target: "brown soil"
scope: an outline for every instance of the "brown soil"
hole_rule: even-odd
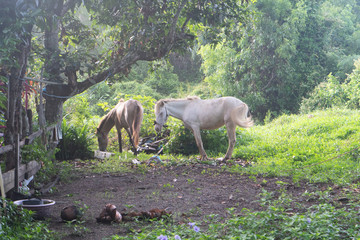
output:
[[[51,211],[52,218],[50,220],[51,229],[62,235],[61,239],[82,239],[91,240],[110,239],[109,237],[116,234],[120,235],[133,234],[129,229],[129,223],[114,223],[110,224],[98,223],[96,220],[105,205],[109,203],[116,205],[119,212],[130,211],[147,211],[154,208],[164,209],[168,212],[172,212],[172,217],[175,223],[187,223],[191,221],[201,221],[206,215],[217,214],[225,218],[228,216],[226,209],[234,207],[239,214],[244,207],[253,211],[262,210],[258,201],[263,190],[277,194],[284,189],[299,202],[310,204],[309,199],[305,199],[302,195],[305,191],[311,192],[321,190],[322,187],[304,183],[292,184],[290,179],[280,178],[273,178],[251,177],[227,172],[220,166],[214,166],[202,164],[191,164],[186,166],[166,167],[157,167],[147,172],[135,171],[131,173],[103,174],[80,174],[77,178],[66,184],[58,183],[56,192],[42,196],[57,201]],[[76,204],[89,207],[85,210],[82,224],[65,224],[60,217],[61,210],[65,207]],[[144,223],[132,223],[132,228],[141,232],[141,224],[151,224],[151,222]],[[84,227],[88,230],[84,232],[80,227]],[[79,230],[79,235],[75,230]]]

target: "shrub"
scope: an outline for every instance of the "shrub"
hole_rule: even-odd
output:
[[[326,82],[321,83],[311,92],[310,96],[302,101],[300,108],[300,112],[305,113],[310,112],[316,110],[320,110],[330,108],[334,106],[343,106],[346,101],[346,95],[339,80],[331,74],[329,74]]]
[[[303,100],[300,107],[300,112],[305,113],[317,110],[325,109],[333,107],[341,107],[345,106],[352,109],[358,109],[360,106],[360,59],[355,62],[355,68],[353,71],[346,79],[342,84],[339,79],[335,77],[331,74],[328,74],[327,81],[319,84],[313,91],[308,98],[304,99]]]
[[[171,127],[172,131],[170,141],[165,151],[170,152],[176,154],[188,155],[199,154],[199,153],[193,133],[188,129],[186,129],[180,122],[176,128]],[[228,140],[225,126],[219,129],[211,130],[201,130],[201,136],[203,143],[204,148],[208,155],[218,155],[221,153],[225,154],[228,146]]]
[[[92,157],[93,153],[91,147],[93,143],[91,137],[89,133],[90,132],[87,123],[78,126],[72,125],[68,125],[66,120],[63,118],[62,127],[62,138],[58,146],[59,150],[56,154],[56,158],[59,160],[66,160],[78,158],[83,159],[87,159]]]
[[[178,88],[180,83],[179,82],[178,77],[176,74],[172,73],[173,69],[174,68],[170,65],[162,63],[159,63],[159,65],[155,70],[150,72],[150,73],[147,80],[146,78],[146,85],[150,86],[152,89],[164,96],[168,96],[173,93],[177,93]]]
[[[32,214],[33,213],[26,209],[21,209],[16,205],[10,202],[6,202],[6,212],[2,208],[2,213],[0,217],[0,233],[1,239],[35,239],[44,239],[42,240],[51,239],[58,239],[53,232],[48,229],[48,224],[45,222],[33,221]],[[0,203],[2,206],[2,201],[0,198]]]

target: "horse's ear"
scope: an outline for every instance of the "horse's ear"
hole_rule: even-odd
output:
[[[157,106],[163,107],[164,105],[164,101],[162,101],[160,100],[157,104],[159,105]]]

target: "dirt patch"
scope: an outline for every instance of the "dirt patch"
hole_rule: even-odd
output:
[[[116,234],[122,235],[130,233],[127,225],[122,223],[106,224],[95,222],[105,204],[110,203],[115,204],[120,211],[147,211],[154,208],[160,208],[173,213],[172,217],[175,222],[184,223],[199,220],[211,214],[218,214],[226,219],[228,208],[235,208],[238,214],[244,208],[250,209],[254,211],[262,209],[259,203],[259,195],[263,190],[278,193],[280,189],[286,189],[288,194],[292,194],[295,198],[308,204],[301,195],[306,191],[320,190],[318,186],[306,184],[292,184],[291,180],[283,178],[264,178],[256,177],[256,179],[247,176],[226,172],[220,167],[201,164],[193,164],[193,165],[159,168],[143,173],[136,171],[132,173],[106,174],[83,174],[68,184],[57,184],[57,192],[43,196],[57,201],[52,211],[52,218],[50,219],[51,229],[64,234],[63,239],[80,239],[95,240],[104,239]],[[60,217],[61,210],[65,207],[79,202],[88,206],[83,217],[84,222],[82,226],[86,227],[89,231],[79,236],[74,236],[74,226],[63,223]]]

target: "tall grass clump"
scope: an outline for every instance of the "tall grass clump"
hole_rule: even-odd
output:
[[[84,159],[92,158],[93,154],[91,147],[92,145],[92,135],[93,135],[89,129],[88,125],[85,123],[77,125],[70,124],[69,125],[65,119],[63,119],[62,126],[62,138],[58,146],[59,150],[56,154],[56,159],[61,160],[68,160],[77,158]]]
[[[356,179],[360,176],[359,162],[360,158],[359,150],[360,128],[360,110],[334,109],[313,112],[309,114],[297,115],[284,115],[263,126],[256,126],[249,130],[238,133],[238,138],[240,138],[234,151],[233,157],[241,158],[253,161],[254,163],[252,167],[246,168],[234,167],[233,170],[255,174],[264,174],[274,176],[293,176],[295,180],[306,179],[312,182],[332,182],[340,184],[348,183]]]

